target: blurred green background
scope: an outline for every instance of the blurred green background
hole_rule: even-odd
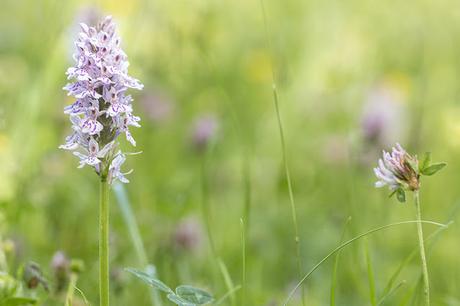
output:
[[[70,258],[82,258],[87,266],[77,284],[93,305],[97,305],[98,237],[98,178],[88,169],[78,170],[75,156],[57,148],[71,128],[62,108],[73,101],[63,91],[79,22],[93,23],[104,15],[113,15],[130,63],[130,74],[145,83],[143,92],[133,92],[135,113],[142,118],[142,128],[132,130],[139,146],[132,150],[122,138],[122,147],[132,152],[141,150],[142,154],[128,157],[127,167],[134,169],[125,187],[140,229],[150,263],[156,266],[159,278],[172,286],[185,283],[205,288],[220,299],[229,289],[219,267],[219,259],[224,263],[235,287],[242,283],[242,247],[240,218],[246,219],[246,305],[280,305],[298,280],[293,224],[272,90],[272,65],[275,74],[300,233],[302,266],[305,273],[339,243],[344,223],[351,216],[345,237],[350,238],[369,229],[393,222],[415,219],[412,199],[401,205],[384,190],[375,189],[372,169],[382,151],[398,141],[416,155],[431,150],[435,159],[450,163],[439,175],[422,181],[421,199],[424,219],[443,222],[460,220],[456,212],[460,201],[460,2],[452,0],[375,1],[371,0],[264,0],[272,48],[268,47],[260,0],[248,1],[161,0],[101,1],[2,0],[0,20],[0,235],[15,246],[7,257],[12,274],[21,263],[32,260],[40,264],[47,278],[53,280],[51,261],[54,253],[61,250]],[[336,305],[371,305],[366,256],[367,249],[374,275],[376,295],[380,297],[390,276],[418,244],[414,224],[392,228],[351,245],[341,253],[337,274]],[[111,196],[112,305],[149,305],[148,287],[121,270],[127,266],[141,268],[116,198]],[[457,221],[428,248],[433,305],[460,305],[459,229]],[[384,305],[418,305],[419,259],[417,255],[398,276],[397,283],[406,280]],[[321,266],[306,283],[307,305],[329,305],[333,260]],[[203,202],[208,203],[215,254],[211,252],[202,211]],[[222,304],[241,305],[241,289]],[[47,298],[43,305],[63,305],[58,295]],[[290,305],[302,305],[297,294]],[[437,228],[425,225],[426,236]]]

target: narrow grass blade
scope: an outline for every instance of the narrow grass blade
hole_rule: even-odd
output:
[[[244,306],[246,302],[245,303],[246,293],[246,248],[245,229],[246,229],[244,220],[242,218],[240,219],[241,225],[241,233],[242,253],[242,288],[241,301],[241,305]]]
[[[335,259],[332,276],[330,297],[330,306],[335,306],[335,297],[337,277],[337,272],[340,255],[340,251],[338,251],[336,256]],[[343,227],[341,236],[339,244],[340,243],[341,245],[344,239],[347,227],[351,220],[351,217],[348,217]]]
[[[234,287],[234,285],[230,275],[226,266],[222,259],[219,258],[217,259],[220,270],[222,274],[228,291],[231,292]],[[234,306],[236,305],[236,297],[234,291],[230,294],[230,296],[231,304]]]
[[[286,147],[283,126],[279,106],[278,95],[276,83],[276,79],[274,59],[274,51],[272,46],[270,28],[269,29],[268,19],[265,7],[264,0],[260,0],[266,35],[267,47],[270,53],[272,78],[272,84],[273,98],[279,132],[282,152],[282,157],[285,173],[286,181],[288,189],[294,230],[294,239],[296,246],[296,250],[297,266],[299,277],[302,277],[302,267],[300,247],[300,240],[297,219],[297,215],[292,186],[286,151]],[[301,294],[302,305],[305,305],[305,294],[304,289],[302,286]]]
[[[146,268],[149,264],[147,256],[143,242],[140,234],[138,225],[136,219],[132,210],[131,205],[124,187],[121,183],[115,183],[112,188],[116,197],[118,205],[122,213],[123,219],[128,229],[129,234],[135,250],[139,262],[142,267]],[[158,293],[154,290],[149,290],[150,298],[152,306],[162,306],[162,302],[160,297]]]
[[[235,292],[242,288],[240,287],[242,286],[238,285],[230,290],[225,294],[214,304],[215,306],[219,305],[224,302],[227,298],[234,294],[235,294]]]
[[[286,306],[292,298],[294,294],[299,288],[308,278],[314,272],[326,261],[332,256],[342,249],[355,241],[360,239],[366,236],[385,229],[401,225],[410,224],[421,223],[430,224],[442,227],[447,227],[447,225],[432,221],[419,220],[411,220],[409,221],[405,221],[388,224],[368,231],[357,236],[349,240],[337,247],[317,263],[297,284],[292,290],[289,294],[286,300],[282,305]]]
[[[86,306],[91,306],[91,305],[85,295],[82,290],[75,286],[74,289],[81,295]]]
[[[379,306],[383,305],[384,302],[390,297],[399,289],[405,284],[406,284],[406,281],[402,281],[394,287],[387,293],[381,298],[377,304],[377,306]]]
[[[411,252],[401,263],[392,275],[389,280],[382,294],[382,296],[388,295],[388,293],[392,290],[393,286],[393,285],[403,269],[418,255],[418,246],[416,246]],[[439,234],[447,228],[448,227],[440,227],[426,238],[425,237],[425,241],[430,242],[430,241],[435,239]],[[445,225],[449,226],[453,222],[450,222]]]
[[[211,216],[209,202],[209,188],[207,178],[206,160],[206,156],[203,156],[201,163],[201,180],[202,212],[208,238],[212,255],[216,258],[216,253],[214,241],[211,230],[211,222],[210,220]]]
[[[375,282],[373,268],[370,254],[369,253],[369,249],[367,240],[365,240],[364,244],[364,248],[366,261],[367,271],[369,286],[369,291],[370,301],[372,306],[376,306],[377,302],[376,303],[375,286]]]

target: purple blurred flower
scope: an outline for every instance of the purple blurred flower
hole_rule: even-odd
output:
[[[364,106],[361,124],[363,135],[366,141],[373,143],[379,146],[387,146],[394,142],[398,138],[400,139],[404,131],[404,117],[405,115],[404,110],[403,95],[396,87],[383,83],[382,84],[375,86],[370,92]]]
[[[383,151],[383,158],[379,159],[378,163],[378,167],[374,168],[374,172],[378,179],[379,180],[375,183],[375,187],[380,188],[388,185],[392,192],[401,188],[411,190],[411,191],[418,190],[420,187],[418,168],[418,162],[417,157],[413,157],[406,152],[398,143],[395,148],[393,146],[391,154],[387,152]]]
[[[215,136],[217,132],[218,126],[218,122],[216,117],[212,115],[206,115],[208,116],[203,116],[197,119],[194,123],[192,139],[192,143],[197,150],[202,151],[204,150]]]
[[[190,251],[194,251],[200,248],[203,240],[203,233],[201,225],[195,218],[190,217],[183,220],[178,224],[176,229],[174,233],[174,242],[180,249]]]
[[[64,289],[66,285],[69,274],[70,268],[70,261],[62,251],[57,251],[54,255],[51,261],[50,265],[54,275],[55,281],[56,289],[58,292]]]
[[[86,165],[93,167],[98,175],[107,177],[109,182],[118,179],[123,182],[128,182],[120,170],[120,166],[126,159],[123,153],[117,149],[118,145],[116,141],[119,134],[124,133],[128,141],[135,147],[136,143],[129,130],[130,126],[140,127],[139,122],[140,118],[132,114],[132,96],[124,94],[129,87],[140,90],[144,87],[139,81],[129,76],[127,56],[120,47],[121,41],[115,31],[115,24],[110,16],[107,17],[94,28],[81,22],[81,31],[75,45],[77,49],[74,58],[76,65],[67,70],[68,79],[75,80],[64,87],[68,94],[77,98],[74,103],[64,108],[64,113],[69,115],[72,125],[73,133],[66,138],[66,143],[59,148],[74,151],[74,155],[80,158],[80,168]]]
[[[162,123],[168,120],[172,115],[174,110],[174,106],[172,102],[168,97],[161,94],[153,93],[148,93],[142,97],[141,101],[141,105],[146,113],[149,119],[156,123]]]

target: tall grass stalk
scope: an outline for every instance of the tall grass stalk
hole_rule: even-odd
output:
[[[212,256],[216,256],[213,236],[211,232],[210,210],[209,203],[209,190],[207,178],[206,160],[206,156],[204,154],[201,161],[201,197],[202,211],[203,219],[205,224],[207,236],[211,250]]]
[[[383,305],[386,300],[390,297],[398,290],[404,285],[407,283],[405,282],[407,281],[403,280],[394,287],[387,293],[378,301],[377,306]]]
[[[246,239],[245,234],[246,226],[244,220],[242,219],[244,218],[240,219],[241,225],[241,231],[242,251],[242,288],[241,301],[241,305],[244,306],[246,302],[245,300],[246,298]]]
[[[340,255],[340,251],[336,254],[332,275],[330,298],[330,306],[335,306],[335,296],[336,290],[337,276],[337,272]],[[351,217],[352,216],[348,217],[343,227],[340,240],[340,244],[343,242],[345,235],[347,227],[351,221]]]
[[[424,292],[425,302],[426,306],[430,306],[430,296],[429,279],[426,256],[425,251],[423,233],[423,226],[421,222],[421,212],[420,205],[419,192],[417,189],[414,193],[414,199],[416,210],[416,217],[419,222],[417,224],[417,229],[419,244],[421,261],[422,265],[422,272],[423,278]]]
[[[278,95],[277,91],[274,58],[274,53],[271,40],[271,35],[266,11],[264,1],[260,1],[262,10],[267,42],[267,46],[271,54],[272,89],[273,91],[274,105],[276,114],[280,137],[283,163],[284,167],[290,202],[294,231],[294,239],[296,246],[296,254],[298,274],[300,278],[302,275],[302,268],[300,246],[300,240],[297,219],[297,215],[290,175],[286,153],[286,147],[283,127],[279,107]],[[305,305],[305,294],[304,289],[302,286],[301,295],[302,305]]]
[[[375,287],[374,273],[370,254],[369,253],[369,248],[367,239],[365,239],[364,244],[365,257],[366,261],[367,270],[369,286],[369,291],[370,301],[372,306],[376,306],[377,304],[376,298]]]
[[[228,291],[230,294],[231,305],[236,306],[236,299],[233,282],[226,265],[224,261],[217,255],[213,237],[211,229],[211,213],[209,199],[209,190],[207,174],[206,161],[206,154],[203,154],[201,162],[201,189],[202,213],[206,229],[206,231],[211,251],[211,254],[215,261],[218,267],[223,278]]]
[[[327,255],[323,258],[315,265],[313,267],[297,284],[292,290],[289,294],[286,300],[282,305],[286,306],[292,298],[294,294],[299,288],[308,278],[314,272],[326,261],[335,254],[350,244],[364,237],[379,231],[389,228],[401,225],[417,223],[423,223],[430,224],[446,228],[448,227],[448,224],[444,224],[432,221],[418,220],[411,220],[409,221],[403,221],[389,224],[370,230],[355,237],[345,242],[337,247],[333,250]]]
[[[106,176],[101,176],[100,185],[100,195],[99,218],[99,261],[100,265],[99,272],[99,280],[100,306],[109,306],[109,187]]]
[[[133,212],[130,202],[123,184],[119,183],[115,183],[113,186],[113,190],[122,215],[124,221],[128,229],[130,236],[132,242],[140,265],[144,268],[148,268],[149,264],[146,250],[145,249],[136,219]],[[162,302],[159,296],[158,291],[154,290],[149,290],[150,298],[152,305],[162,306]],[[151,275],[152,277],[156,277],[156,275]],[[146,271],[148,273],[150,272]]]

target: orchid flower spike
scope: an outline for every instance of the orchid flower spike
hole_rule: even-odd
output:
[[[405,202],[405,191],[418,191],[420,188],[420,179],[421,175],[425,175],[429,176],[434,174],[445,166],[446,166],[446,163],[431,163],[431,153],[426,153],[423,160],[420,164],[416,155],[413,156],[406,152],[404,148],[398,143],[393,147],[391,153],[383,151],[383,157],[378,162],[378,166],[374,168],[374,172],[378,179],[374,186],[378,188],[388,186],[391,192],[390,196],[396,193],[397,197],[400,202]]]
[[[128,182],[120,168],[125,159],[125,154],[118,150],[118,144],[117,139],[120,134],[125,134],[127,140],[135,147],[136,143],[129,130],[130,126],[140,127],[140,118],[132,114],[132,97],[125,92],[130,88],[141,90],[143,86],[138,80],[129,76],[127,56],[120,47],[121,39],[116,33],[116,26],[109,15],[95,27],[90,27],[84,23],[80,24],[81,30],[75,43],[76,51],[73,57],[76,63],[74,67],[70,67],[66,73],[69,79],[74,80],[63,88],[73,97],[77,100],[71,105],[64,107],[64,113],[69,115],[72,126],[73,133],[66,138],[66,143],[59,148],[72,151],[80,160],[80,167],[88,166],[93,167],[98,175],[110,183],[116,179],[124,182]]]

